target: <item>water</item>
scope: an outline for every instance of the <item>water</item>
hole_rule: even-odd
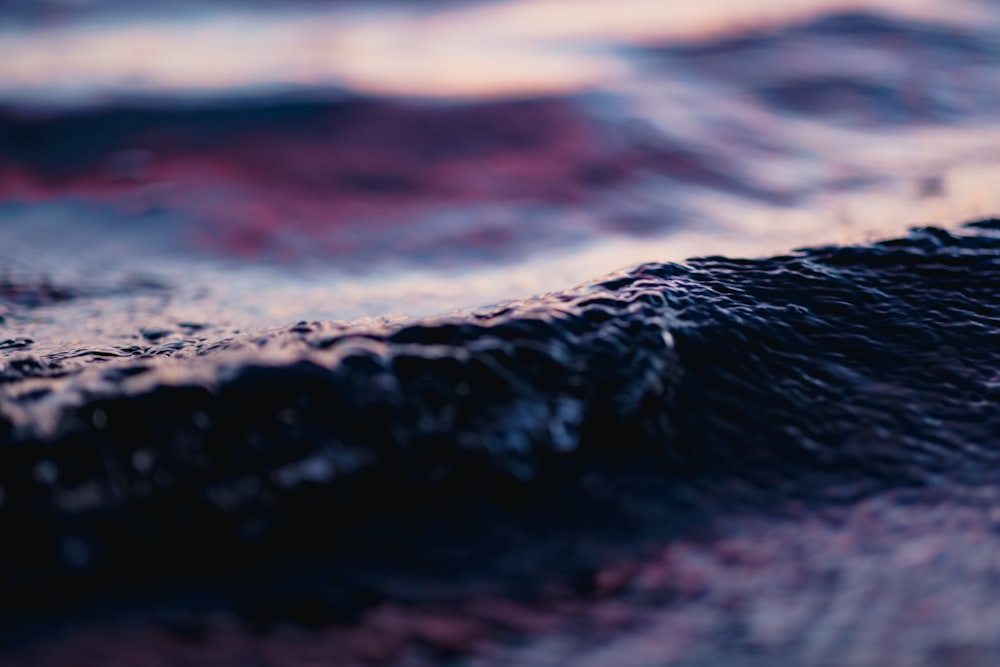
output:
[[[994,2],[787,2],[770,7],[730,0],[674,8],[641,0],[616,3],[504,0],[493,2],[218,4],[8,1],[0,12],[0,185],[0,513],[11,546],[1,560],[4,586],[27,604],[2,606],[9,664],[62,664],[88,650],[94,662],[156,660],[153,664],[399,664],[913,664],[991,664],[997,649],[993,526],[997,377],[996,223],[960,227],[1000,211],[1000,15]]]
[[[950,224],[995,213],[998,146],[996,12],[983,5],[790,3],[765,12],[739,2],[709,2],[699,9],[665,10],[657,3],[634,1],[620,7],[543,2],[357,7],[348,3],[308,4],[278,12],[268,5],[239,10],[223,3],[212,10],[151,5],[140,12],[105,3],[13,6],[2,32],[4,121],[2,180],[8,263],[36,258],[39,272],[106,273],[109,266],[152,274],[179,291],[206,290],[206,308],[241,326],[270,326],[296,319],[345,319],[389,313],[428,314],[566,287],[631,264],[716,253],[761,256],[819,242],[851,242],[901,233],[911,224]],[[78,235],[64,245],[48,243],[51,234]],[[186,279],[189,270],[224,273]],[[282,312],[246,315],[279,304]],[[291,288],[302,308],[289,308]]]

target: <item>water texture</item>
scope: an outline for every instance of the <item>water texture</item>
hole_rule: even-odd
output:
[[[996,518],[1000,305],[1000,18],[995,3],[785,2],[768,9],[728,0],[685,8],[635,0],[615,4],[550,0],[361,5],[353,2],[129,4],[9,1],[0,11],[0,552],[0,664],[297,665],[992,665],[1000,661]]]

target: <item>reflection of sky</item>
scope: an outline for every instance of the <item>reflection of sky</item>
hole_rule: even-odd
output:
[[[765,7],[753,0],[714,0],[691,3],[666,3],[661,0],[510,0],[434,11],[393,4],[365,10],[354,7],[309,11],[241,13],[219,11],[196,16],[169,16],[156,20],[120,17],[113,21],[49,22],[40,27],[10,27],[0,35],[0,96],[8,100],[68,100],[112,94],[209,92],[224,89],[291,87],[340,87],[368,93],[428,96],[490,96],[577,90],[597,85],[625,72],[628,66],[613,47],[700,38],[710,34],[790,21],[830,9],[875,10],[897,16],[966,23],[983,19],[970,1],[942,3],[931,0],[788,0]]]
[[[423,1],[370,8],[366,1],[264,12],[231,4],[184,16],[155,11],[100,14],[101,0],[47,0],[76,7],[74,19],[4,25],[0,0],[0,276],[11,284],[73,286],[81,298],[28,307],[0,302],[3,339],[31,338],[30,355],[57,357],[141,346],[157,355],[187,336],[214,340],[302,320],[424,316],[572,286],[638,262],[680,261],[697,255],[768,256],[806,245],[854,243],[895,236],[912,224],[948,225],[1000,213],[1000,36],[995,17],[968,0],[511,0],[430,9]],[[688,574],[701,578],[708,560],[699,553]],[[679,554],[662,571],[675,576]]]
[[[101,303],[123,314],[97,322],[79,307],[60,305],[14,334],[55,342],[77,337],[81,327],[111,345],[135,335],[137,325],[169,330],[179,321],[210,320],[221,328],[263,327],[300,319],[348,318],[400,312],[423,314],[561,288],[640,261],[679,261],[696,254],[767,255],[810,244],[859,242],[898,234],[911,224],[950,224],[1000,213],[1000,29],[986,5],[915,0],[794,0],[769,4],[740,0],[668,1],[512,0],[477,4],[317,5],[267,12],[226,5],[169,14],[162,4],[141,13],[97,11],[106,4],[78,5],[72,18],[5,24],[0,39],[0,268],[21,256],[36,258],[30,274],[113,283],[130,271],[153,274],[176,289],[167,308],[159,294]]]

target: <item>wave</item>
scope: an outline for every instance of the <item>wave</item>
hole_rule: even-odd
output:
[[[289,665],[311,647],[332,664],[432,664],[477,653],[482,638],[508,664],[552,664],[561,642],[615,640],[565,664],[637,664],[653,649],[664,663],[749,664],[781,654],[780,664],[969,662],[995,655],[992,591],[1000,395],[1000,221],[899,230],[995,212],[998,45],[994,7],[976,1],[942,8],[889,0],[794,2],[768,12],[728,0],[684,10],[655,26],[660,4],[643,0],[610,11],[595,2],[425,2],[420,10],[315,0],[294,7],[126,8],[122,2],[15,1],[0,36],[12,73],[0,85],[0,582],[0,665],[80,662],[84,644],[118,657],[133,651],[175,665],[192,645],[221,661]],[[562,286],[627,263],[634,267],[565,291],[432,317],[409,317]],[[490,26],[489,49],[470,37],[473,25]],[[164,625],[178,642],[148,637]],[[255,643],[261,626],[284,628]]]
[[[864,246],[819,247],[759,261],[706,257],[681,264],[646,264],[576,289],[482,310],[396,325],[313,322],[225,339],[186,340],[108,351],[83,347],[72,354],[31,356],[30,349],[3,350],[0,436],[0,518],[8,541],[0,565],[5,587],[61,591],[58,602],[153,581],[201,580],[228,567],[250,572],[278,561],[379,552],[379,539],[389,539],[399,559],[409,559],[429,533],[404,528],[392,539],[369,532],[386,520],[399,527],[461,506],[483,521],[539,495],[571,487],[574,508],[600,505],[584,487],[627,470],[658,480],[643,504],[675,512],[672,495],[684,488],[749,489],[750,507],[793,497],[806,503],[827,503],[946,478],[972,483],[995,480],[998,380],[1000,222],[987,219],[953,234],[937,228],[918,228],[906,237]],[[441,543],[468,539],[468,526],[449,537],[430,532]],[[142,562],[145,575],[122,575],[129,562]],[[42,608],[57,602],[43,594],[34,598]],[[556,502],[563,518],[574,512]]]

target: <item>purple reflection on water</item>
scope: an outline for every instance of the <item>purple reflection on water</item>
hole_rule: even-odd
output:
[[[252,7],[97,3],[14,4],[0,29],[0,213],[6,238],[1,257],[14,285],[85,283],[93,293],[116,294],[84,328],[93,344],[123,345],[147,330],[184,331],[177,323],[196,321],[223,331],[281,325],[295,320],[431,314],[564,287],[630,264],[711,254],[768,255],[807,244],[853,242],[893,235],[915,223],[949,224],[992,214],[1000,207],[1000,162],[998,14],[987,4],[788,2],[767,11],[733,0],[672,7],[644,0],[616,3],[535,1],[364,6],[345,2]],[[13,319],[12,336],[42,340],[53,349],[80,343],[81,312],[68,306],[38,318]],[[137,281],[166,287],[156,298],[121,288]]]
[[[69,357],[85,347],[106,351],[283,326],[298,320],[417,316],[558,289],[637,262],[679,260],[695,255],[764,256],[808,244],[859,242],[897,234],[911,224],[951,224],[1000,212],[1000,12],[994,2],[802,1],[770,5],[732,0],[705,2],[542,0],[399,3],[321,2],[184,4],[8,0],[0,14],[0,350],[4,361],[25,353]],[[184,643],[150,623],[124,638],[118,628],[87,629],[29,654],[40,665],[93,664],[103,660],[235,664],[252,657],[273,664],[406,664],[410,645],[479,656],[464,664],[545,664],[546,655],[596,665],[641,664],[646,652],[683,661],[721,632],[719,607],[747,619],[748,633],[766,649],[802,632],[821,652],[829,637],[813,630],[824,569],[854,533],[820,525],[790,527],[735,519],[725,544],[678,541],[651,555],[605,563],[593,575],[598,598],[548,590],[529,602],[468,595],[452,606],[380,607],[355,626],[329,628],[304,639],[297,628],[255,639],[228,617],[207,619],[213,641]],[[896,520],[930,531],[902,500],[900,512],[862,507],[855,512],[896,565],[928,570],[941,540],[898,546],[884,536]],[[886,633],[928,604],[901,577],[885,579],[862,568],[845,573],[870,589],[885,581],[898,605],[884,614]],[[573,634],[580,626],[621,642],[605,654]],[[932,639],[993,629],[948,618]],[[795,568],[779,572],[768,566],[794,546],[805,546]],[[846,620],[858,655],[870,657],[874,640]],[[958,605],[968,592],[957,575],[948,588],[938,604]],[[931,640],[909,634],[906,645],[917,656]],[[496,637],[544,638],[513,647]],[[693,603],[650,612],[667,598]],[[795,590],[801,607],[781,608]]]

